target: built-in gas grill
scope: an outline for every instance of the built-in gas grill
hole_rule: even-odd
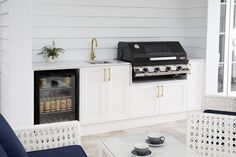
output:
[[[179,42],[173,41],[169,42],[119,42],[118,47],[118,60],[130,62],[132,66],[133,72],[133,80],[137,80],[156,79],[171,79],[184,78],[190,70],[188,66],[188,61],[187,56],[185,51]]]

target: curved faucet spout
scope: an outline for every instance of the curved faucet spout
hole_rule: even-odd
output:
[[[95,47],[98,47],[98,43],[96,38],[92,38],[91,47],[90,57],[90,61],[94,61],[95,57],[96,57],[95,54],[94,48],[94,44],[95,42]]]

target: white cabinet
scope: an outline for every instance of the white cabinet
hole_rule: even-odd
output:
[[[132,117],[154,116],[156,115],[163,114],[175,113],[182,112],[186,111],[186,105],[187,99],[186,95],[187,85],[186,79],[182,81],[172,81],[162,82],[147,84],[134,85],[132,88],[131,113]]]
[[[205,94],[205,90],[204,89],[205,85],[204,81],[205,75],[205,61],[201,59],[196,59],[198,60],[192,60],[190,61],[191,73],[189,74],[187,79],[188,81],[187,100],[188,98],[187,106],[187,110],[190,111],[195,110],[199,110],[201,107],[202,101]]]
[[[125,118],[128,116],[129,104],[129,80],[130,70],[129,66],[113,66],[107,67],[97,67],[81,68],[80,75],[81,75],[80,79],[81,91],[81,101],[80,105],[81,109],[80,113],[81,117],[81,122],[84,124],[96,123],[114,120],[120,120]]]
[[[191,72],[185,80],[176,80],[156,82],[136,83],[130,85],[131,71],[129,65],[95,67],[81,68],[80,71],[80,119],[82,124],[92,124],[108,122],[133,118],[137,118],[177,113],[199,109],[201,107],[201,103],[204,93],[204,60],[191,60],[190,62]]]
[[[105,67],[94,67],[92,68],[82,68],[80,72],[81,92],[80,90],[81,95],[80,108],[81,108],[80,113],[81,117],[81,121],[85,123],[93,122],[97,122],[104,121],[106,117],[105,118],[106,108],[107,84],[105,80]]]
[[[161,90],[160,107],[160,114],[166,114],[182,112],[186,111],[186,103],[187,101],[186,88],[187,90],[186,81],[178,81],[174,82],[171,82],[165,83],[160,86]]]
[[[108,69],[108,74],[109,74],[107,90],[107,97],[108,101],[107,106],[107,116],[108,120],[120,120],[128,117],[129,109],[129,96],[130,92],[129,87],[129,81],[130,77],[129,73],[130,71],[128,66],[114,66],[109,68]]]
[[[131,109],[130,109],[132,117],[150,116],[151,116],[155,115],[159,113],[159,91],[158,87],[152,84],[150,85],[136,85],[132,86],[131,95]]]

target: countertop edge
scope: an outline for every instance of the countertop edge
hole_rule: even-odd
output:
[[[121,61],[115,60],[106,60],[111,63],[101,64],[93,64],[89,63],[86,61],[58,61],[54,63],[49,63],[45,61],[46,62],[32,62],[32,70],[35,71],[58,70],[73,69],[77,69],[91,67],[95,67],[118,66],[125,65],[130,66],[132,65],[128,62]],[[189,58],[190,62],[193,61],[203,61],[206,59],[200,58]]]
[[[58,61],[54,63],[42,62],[33,62],[32,65],[32,70],[35,71],[53,70],[73,69],[77,69],[89,67],[96,67],[113,66],[130,65],[130,63],[116,60],[109,60],[107,61],[111,63],[101,64],[93,64],[89,63],[86,61]]]

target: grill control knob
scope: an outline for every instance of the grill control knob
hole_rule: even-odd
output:
[[[134,70],[136,73],[140,73],[140,70],[139,69],[135,69]]]
[[[182,66],[177,66],[176,70],[178,71],[182,71]]]
[[[149,71],[148,68],[143,68],[143,72],[146,73]]]
[[[160,68],[158,67],[154,69],[154,72],[160,72]]]
[[[171,71],[171,67],[167,66],[165,70],[166,72],[170,72]]]

